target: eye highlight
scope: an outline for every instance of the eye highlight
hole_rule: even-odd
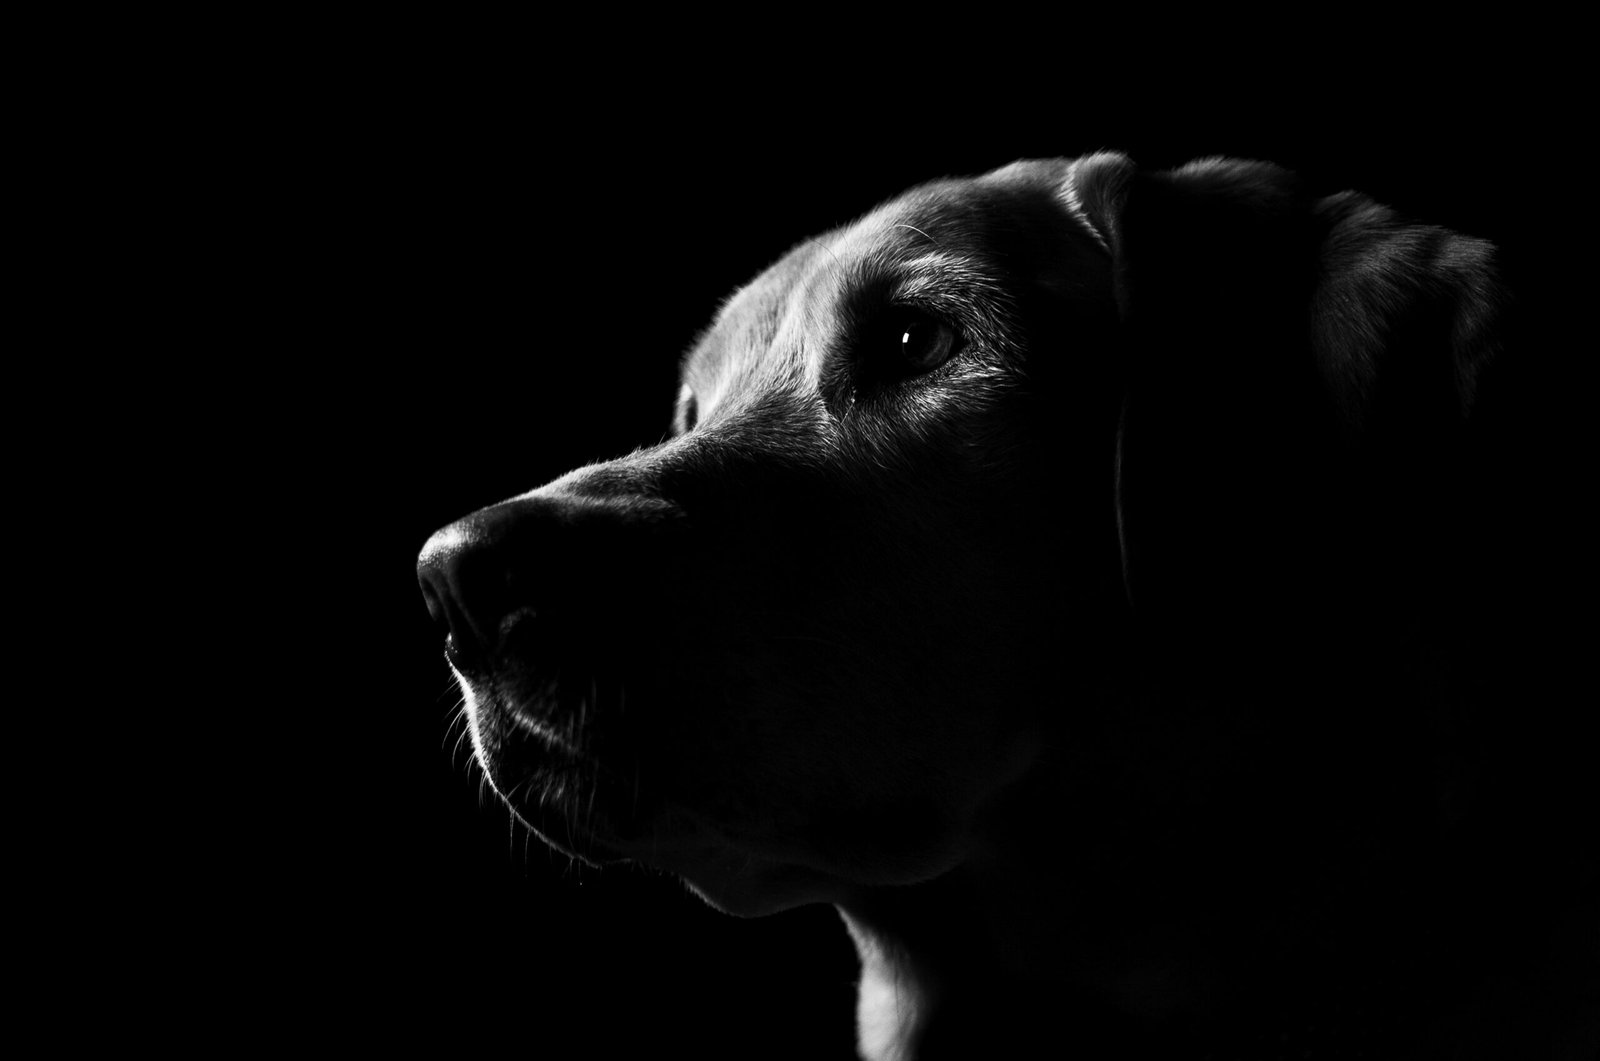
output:
[[[900,364],[910,373],[923,373],[933,370],[947,361],[960,346],[959,337],[951,327],[922,314],[908,314],[898,320],[893,330],[897,343],[897,351]]]

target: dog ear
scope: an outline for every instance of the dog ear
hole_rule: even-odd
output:
[[[1118,439],[1116,495],[1125,587],[1137,616],[1176,631],[1208,630],[1218,637],[1249,637],[1296,628],[1311,638],[1341,622],[1335,602],[1373,589],[1399,562],[1389,546],[1419,545],[1415,519],[1396,526],[1395,505],[1421,517],[1435,499],[1439,468],[1471,406],[1477,374],[1492,355],[1497,291],[1489,243],[1412,223],[1352,192],[1314,200],[1292,173],[1267,163],[1213,159],[1162,172],[1142,171],[1123,155],[1100,154],[1075,163],[1068,197],[1110,252],[1120,329],[1124,401]]]
[[[1320,274],[1311,309],[1312,344],[1321,375],[1334,402],[1348,442],[1360,442],[1376,434],[1407,434],[1413,424],[1427,428],[1464,421],[1472,409],[1479,374],[1496,353],[1495,330],[1503,298],[1496,278],[1493,244],[1438,227],[1407,223],[1393,211],[1351,191],[1320,200],[1312,209],[1325,234],[1320,247]]]

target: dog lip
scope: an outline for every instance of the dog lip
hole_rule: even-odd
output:
[[[604,821],[597,820],[592,814],[578,815],[573,807],[548,806],[543,800],[531,801],[508,799],[507,804],[517,819],[550,846],[571,857],[596,866],[632,860],[623,841],[618,839]],[[567,774],[580,768],[580,759],[566,759],[558,765],[547,769],[547,773]]]
[[[518,811],[517,818],[549,846],[569,857],[593,866],[617,864],[633,860],[605,838],[592,830],[578,830],[566,822],[559,834],[552,828],[531,822]]]
[[[496,643],[491,650],[487,650],[474,639],[460,639],[453,631],[445,636],[445,652],[448,663],[464,676],[472,678],[487,678],[492,670],[492,660],[502,654],[513,632],[536,619],[536,611],[530,607],[519,607],[501,619],[496,634]]]
[[[452,634],[445,636],[445,657],[450,666],[464,677],[477,678],[484,676],[487,672],[487,661],[469,644],[465,645]]]

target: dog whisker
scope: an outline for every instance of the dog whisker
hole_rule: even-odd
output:
[[[901,222],[896,222],[891,227],[909,230],[914,232],[926,239],[936,247],[942,248],[942,244],[937,240],[922,229],[907,223]]]

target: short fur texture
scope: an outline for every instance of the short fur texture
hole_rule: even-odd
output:
[[[1495,988],[1513,944],[1466,930],[1478,905],[1502,901],[1484,724],[1495,709],[1498,586],[1492,546],[1477,533],[1471,414],[1481,373],[1499,352],[1494,248],[1484,241],[1408,221],[1354,193],[1310,198],[1292,174],[1270,164],[1213,158],[1157,173],[1111,153],[1035,162],[915,188],[850,225],[801,243],[730,299],[685,359],[673,438],[467,516],[429,541],[418,568],[467,700],[476,754],[500,796],[551,845],[590,863],[637,860],[675,872],[715,907],[748,916],[819,901],[837,905],[861,954],[860,1051],[873,1060],[1038,1056],[1039,1043],[1084,1057],[1249,1056],[1262,1035],[1294,1057],[1504,1057],[1530,1033],[1515,991]]]

